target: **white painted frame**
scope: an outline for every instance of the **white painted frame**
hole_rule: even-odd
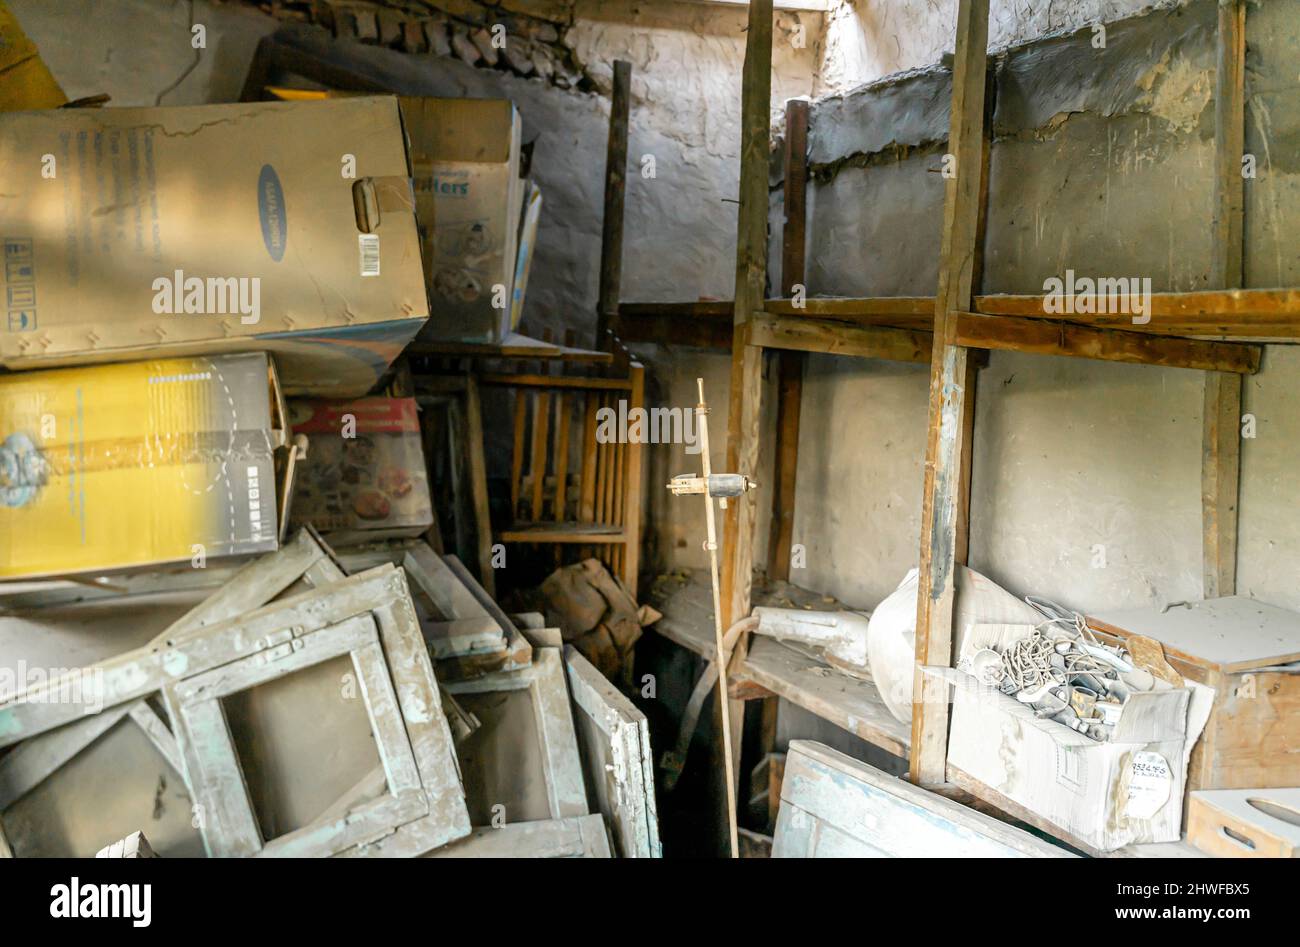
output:
[[[610,762],[604,767],[583,744],[582,731],[579,727],[579,743],[588,780],[594,786],[603,786],[604,802],[601,812],[609,826],[618,856],[625,857],[660,858],[662,851],[658,830],[653,763],[647,718],[624,695],[572,646],[565,646],[564,657],[575,716],[580,715],[590,721],[603,737],[603,756]],[[599,806],[600,798],[591,801]]]
[[[518,822],[498,828],[487,827],[475,829],[469,836],[431,853],[428,857],[441,858],[612,858],[605,822],[599,814],[552,820]]]
[[[797,739],[789,744],[772,852],[772,858],[868,857],[1074,857],[1070,853],[1017,828],[883,772],[821,744]]]
[[[129,719],[139,727],[167,763],[184,779],[185,773],[177,743],[167,725],[143,698],[93,716],[89,716],[24,742],[0,759],[0,857],[14,857],[3,835],[3,812],[59,770],[122,720]]]
[[[556,819],[589,814],[581,763],[560,650],[555,648],[539,648],[533,651],[533,664],[523,669],[495,672],[476,679],[444,683],[445,688],[454,695],[490,693],[526,689],[532,700],[544,762],[543,767],[551,816]]]

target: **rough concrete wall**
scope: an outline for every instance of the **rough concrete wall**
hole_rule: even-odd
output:
[[[817,95],[836,94],[891,74],[934,64],[953,49],[957,0],[841,0],[827,17]],[[1161,4],[1158,0],[1056,0],[1052,2],[1026,2],[1022,0],[992,0],[990,7],[989,44],[991,51],[1024,44],[1050,33],[1073,30],[1099,23],[1108,23]]]
[[[192,4],[175,0],[7,0],[9,6],[70,99],[104,93],[111,95],[110,106],[188,105],[237,101],[256,43],[279,25],[254,9],[195,0]],[[191,22],[207,26],[207,49],[198,52],[191,47]]]

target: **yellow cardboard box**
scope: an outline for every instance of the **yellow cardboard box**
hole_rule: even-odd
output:
[[[230,356],[182,358],[0,375],[0,579],[108,572],[157,565],[202,562],[224,556],[272,551],[278,547],[278,521],[273,450],[284,441],[284,408],[271,362],[262,352]]]
[[[401,116],[393,97],[357,97],[311,102],[256,103],[175,108],[116,108],[0,113],[0,157],[6,199],[0,202],[0,235],[3,251],[0,291],[0,364],[22,369],[146,358],[259,350],[273,352],[286,392],[348,398],[366,394],[425,322],[428,309]]]
[[[0,0],[0,112],[24,109],[51,109],[60,107],[68,101],[62,90],[39,56],[37,48],[22,31],[16,19],[4,2]]]

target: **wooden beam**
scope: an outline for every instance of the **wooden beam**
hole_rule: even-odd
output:
[[[910,772],[911,780],[918,785],[946,783],[948,712],[947,686],[941,680],[920,671],[922,665],[950,666],[952,658],[952,626],[962,485],[969,481],[961,465],[970,455],[963,442],[966,387],[969,378],[967,349],[956,343],[956,312],[969,310],[979,248],[983,168],[989,0],[959,0],[948,150],[955,157],[955,176],[947,179],[932,358],[927,446],[922,514]]]
[[[789,581],[797,480],[798,448],[803,377],[806,355],[795,351],[781,351],[776,356],[778,376],[776,434],[776,452],[767,573],[771,579]],[[796,286],[802,287],[805,277],[806,230],[807,148],[809,101],[796,99],[787,102],[784,144],[784,170],[782,264],[781,275],[783,295],[793,295]]]
[[[753,345],[780,350],[830,354],[911,362],[929,362],[931,350],[931,333],[886,327],[863,327],[825,320],[760,314],[755,316],[751,326],[751,341]]]
[[[1215,105],[1215,204],[1212,235],[1211,281],[1216,288],[1237,289],[1244,285],[1244,178],[1242,172],[1242,161],[1245,148],[1245,88],[1246,0],[1220,0],[1218,11]]]
[[[1216,66],[1215,205],[1212,235],[1211,283],[1221,289],[1238,289],[1244,283],[1244,180],[1241,164],[1245,147],[1245,0],[1221,0],[1219,5]],[[1214,371],[1205,375],[1203,404],[1202,489],[1203,597],[1210,598],[1236,594],[1236,562],[1241,440],[1239,434],[1243,386],[1241,376]]]
[[[768,192],[773,15],[772,0],[751,0],[742,77],[740,175],[734,312],[727,437],[726,472],[757,478],[762,386],[762,349],[750,343],[750,326],[766,295],[767,222],[769,209]],[[727,504],[723,539],[724,567],[721,579],[721,608],[726,628],[749,614],[752,580],[753,546],[757,514],[757,491],[751,491]],[[744,702],[733,701],[729,708],[733,773],[740,773]],[[727,669],[728,676],[742,666],[749,642],[744,635],[733,650]]]
[[[631,62],[616,59],[613,70],[613,85],[607,146],[596,340],[596,348],[606,348],[610,320],[617,311],[620,292],[624,220],[626,170],[627,166],[631,91]]]
[[[1043,295],[984,295],[975,298],[972,310],[982,314],[1022,316],[1053,321],[1068,321],[1103,328],[1117,328],[1154,334],[1178,336],[1200,335],[1287,338],[1300,337],[1300,289],[1221,289],[1176,293],[1152,293],[1150,299],[1149,322],[1133,323],[1131,315],[1123,313],[1047,313]]]
[[[1213,371],[1205,375],[1202,460],[1203,559],[1203,595],[1206,599],[1235,595],[1240,443],[1240,421],[1242,414],[1242,375]]]
[[[697,304],[621,304],[609,327],[622,342],[650,343],[654,344],[730,350],[732,342],[734,302],[728,301]]]
[[[1049,313],[1044,295],[985,294],[976,296],[968,310],[985,315],[1012,316],[1137,332],[1147,335],[1175,337],[1193,336],[1289,340],[1300,338],[1300,289],[1282,288],[1152,293],[1150,321],[1136,324],[1129,313]],[[765,299],[761,310],[772,315],[831,320],[865,326],[883,326],[928,331],[933,328],[934,297],[812,297],[797,306],[791,298]],[[693,303],[623,304],[618,311],[620,320],[650,341],[711,346],[730,344],[732,301],[710,301]],[[1099,302],[1097,298],[1080,297],[1080,303]],[[682,332],[697,340],[683,343]]]
[[[1168,338],[1128,331],[1095,328],[1059,322],[955,312],[957,344],[973,348],[994,349],[1203,370],[1216,372],[1253,373],[1259,370],[1262,347],[1253,344]]]

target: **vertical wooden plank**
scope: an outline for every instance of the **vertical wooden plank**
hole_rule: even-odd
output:
[[[628,445],[623,524],[625,540],[625,551],[622,566],[623,583],[635,601],[637,600],[637,584],[639,569],[639,546],[641,531],[642,501],[642,444],[632,443]],[[644,407],[645,397],[644,367],[638,363],[633,363],[630,371],[631,389],[629,399],[629,410]]]
[[[727,471],[754,477],[757,465],[761,392],[762,350],[749,344],[749,327],[754,312],[763,306],[766,283],[766,236],[768,212],[768,173],[770,141],[771,54],[773,21],[771,0],[754,0],[750,5],[742,83],[741,162],[733,341],[727,433]],[[725,566],[722,579],[724,626],[728,626],[748,614],[752,581],[753,539],[757,501],[752,493],[727,505],[724,538]]]
[[[529,519],[534,522],[543,521],[543,495],[546,472],[549,441],[550,390],[544,389],[537,392],[535,396],[532,435],[532,447],[530,464],[531,486],[531,506]]]
[[[555,472],[556,482],[554,515],[553,519],[557,522],[564,522],[567,504],[567,480],[568,474],[570,423],[572,412],[572,403],[562,388],[556,391],[557,411],[557,430],[555,448]]]
[[[472,373],[466,376],[465,406],[470,487],[474,511],[478,558],[479,580],[489,594],[495,596],[495,580],[491,562],[491,552],[492,540],[482,418],[481,402],[476,378]]]
[[[767,573],[773,579],[789,581],[797,476],[798,443],[803,373],[805,353],[781,350],[776,356],[778,363],[777,446]],[[809,103],[805,100],[787,101],[784,165],[784,215],[782,266],[782,295],[789,297],[805,278],[807,154]]]
[[[608,326],[617,310],[620,292],[624,218],[625,183],[628,151],[628,133],[631,91],[631,62],[616,59],[613,70],[613,84],[605,175],[605,188],[597,319],[596,348],[608,347]]]
[[[959,0],[954,66],[949,151],[955,158],[955,176],[947,179],[931,374],[927,446],[922,513],[910,775],[916,784],[937,784],[945,781],[948,721],[947,685],[921,673],[920,666],[952,664],[952,626],[961,485],[967,478],[962,466],[970,455],[963,442],[970,434],[964,430],[966,384],[969,377],[967,350],[952,343],[954,323],[949,313],[969,308],[979,243],[980,197],[982,185],[989,0]]]
[[[1203,552],[1203,594],[1206,599],[1236,594],[1237,508],[1239,486],[1243,376],[1238,373],[1205,372],[1204,395],[1202,470]]]
[[[1244,281],[1244,181],[1241,165],[1244,149],[1246,0],[1221,0],[1218,9],[1218,32],[1216,66],[1215,205],[1212,235],[1211,287],[1223,289],[1242,288]],[[1238,429],[1242,408],[1243,378],[1239,375],[1207,371],[1204,381],[1202,476],[1203,544],[1203,594],[1205,599],[1236,594],[1237,512],[1241,442]]]
[[[733,341],[728,410],[727,471],[756,479],[761,409],[763,350],[750,344],[750,328],[755,310],[761,310],[766,294],[766,242],[769,205],[768,193],[773,15],[773,0],[751,0],[742,77],[741,154]],[[724,562],[720,581],[723,627],[729,627],[750,612],[754,536],[758,497],[751,491],[727,504],[723,535]],[[734,699],[729,704],[732,792],[738,795],[745,703]],[[719,687],[725,689],[726,680],[744,662],[748,641],[743,635],[733,650]]]
[[[578,521],[586,523],[594,522],[596,487],[596,476],[598,457],[598,444],[596,440],[597,422],[596,417],[599,406],[598,394],[594,391],[586,392],[583,426],[582,457],[579,488]]]
[[[527,414],[527,406],[531,395],[523,389],[517,388],[514,393],[513,436],[510,490],[511,504],[510,519],[511,523],[519,518],[520,500],[522,488],[523,460]]]

